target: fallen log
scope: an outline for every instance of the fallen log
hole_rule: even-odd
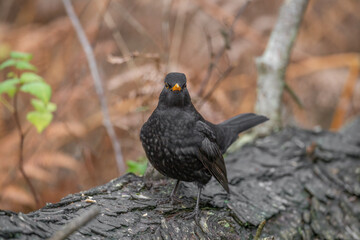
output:
[[[166,203],[159,203],[159,199],[168,197],[175,182],[171,180],[163,180],[147,184],[142,178],[129,173],[106,184],[75,194],[68,195],[59,202],[50,204],[34,212],[28,214],[0,211],[0,238],[29,239],[42,239],[51,237],[55,232],[61,231],[62,227],[85,213],[95,205],[102,212],[87,224],[78,228],[68,239],[207,239],[253,239],[261,222],[267,221],[260,234],[262,239],[360,239],[360,119],[358,119],[338,133],[323,131],[312,131],[291,127],[244,146],[241,150],[227,155],[225,159],[227,167],[231,194],[228,196],[219,184],[214,179],[205,187],[201,200],[201,215],[198,223],[183,216],[192,211],[195,203],[196,189],[191,183],[182,184],[179,193],[181,203],[173,205]]]

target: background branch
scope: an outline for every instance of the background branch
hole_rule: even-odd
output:
[[[222,81],[228,76],[235,67],[235,66],[230,65],[223,73],[222,72],[212,87],[209,91],[200,101],[198,105],[198,109],[202,109],[201,108],[203,105],[211,96],[221,82]]]
[[[239,9],[236,14],[228,30],[223,32],[224,39],[224,43],[223,47],[219,49],[215,55],[216,56],[212,56],[213,52],[209,53],[211,54],[211,61],[208,67],[206,74],[202,80],[200,84],[200,87],[197,94],[200,98],[204,93],[206,87],[212,75],[214,69],[215,69],[224,53],[226,52],[226,50],[230,48],[231,41],[233,40],[234,33],[234,29],[238,20],[248,5],[251,1],[252,0],[247,0]],[[208,36],[206,36],[208,44],[209,44]],[[211,50],[212,52],[212,47]]]
[[[109,136],[111,140],[114,151],[118,169],[120,173],[125,173],[125,167],[122,155],[120,143],[117,139],[114,128],[110,120],[109,111],[107,106],[107,102],[101,80],[100,75],[96,63],[93,51],[82,27],[78,18],[75,13],[70,0],[62,0],[65,7],[67,13],[73,25],[82,46],[86,55],[90,70],[94,83],[96,92],[98,96],[103,116],[103,123]]]

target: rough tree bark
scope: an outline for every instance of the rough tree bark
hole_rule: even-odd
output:
[[[258,72],[258,77],[257,82],[258,86],[257,93],[257,100],[255,109],[257,113],[267,116],[270,120],[256,128],[257,133],[261,135],[266,135],[274,130],[278,130],[281,126],[281,109],[282,95],[285,84],[284,78],[293,44],[296,38],[300,24],[302,20],[305,11],[308,4],[308,0],[284,0],[277,22],[271,35],[264,54],[256,59],[256,63]]]
[[[214,179],[205,187],[201,200],[201,215],[198,223],[191,219],[185,219],[183,215],[192,211],[195,203],[196,187],[192,184],[182,184],[179,190],[182,203],[173,205],[156,201],[169,196],[175,182],[171,180],[161,180],[148,187],[142,178],[131,174],[127,174],[104,185],[82,192],[67,196],[57,203],[49,204],[43,208],[28,214],[0,211],[0,238],[27,239],[43,239],[51,236],[66,224],[75,222],[79,215],[84,216],[95,205],[100,208],[101,214],[71,235],[68,239],[253,239],[260,224],[265,219],[266,223],[261,234],[260,239],[339,239],[360,239],[360,118],[338,134],[324,131],[317,132],[293,128],[288,128],[245,146],[239,151],[230,154],[225,158],[228,174],[231,193],[228,197],[220,185]]]

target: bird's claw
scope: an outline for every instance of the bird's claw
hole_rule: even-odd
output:
[[[170,198],[162,198],[164,199],[160,199],[156,201],[157,205],[159,205],[166,204],[170,202]]]
[[[178,198],[173,196],[174,197],[170,197],[170,201],[172,205],[179,204],[183,202]]]
[[[185,215],[184,218],[184,219],[188,220],[193,219],[195,219],[196,222],[199,222],[200,216],[199,218],[200,214],[200,211],[198,210],[194,210],[194,211],[190,213]]]

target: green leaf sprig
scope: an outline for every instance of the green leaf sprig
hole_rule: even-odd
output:
[[[12,99],[16,93],[21,92],[28,93],[34,97],[31,101],[32,106],[34,107],[34,111],[29,112],[26,117],[36,128],[40,134],[51,122],[53,118],[53,113],[57,107],[54,103],[50,102],[52,93],[51,87],[45,82],[43,78],[34,72],[37,71],[36,67],[31,64],[32,55],[28,53],[18,52],[10,52],[10,59],[9,59],[0,64],[0,70],[11,67],[17,70],[22,72],[20,76],[16,73],[12,71],[7,74],[8,79],[0,83],[0,100],[12,113],[14,110],[11,105],[1,94],[7,94]]]

